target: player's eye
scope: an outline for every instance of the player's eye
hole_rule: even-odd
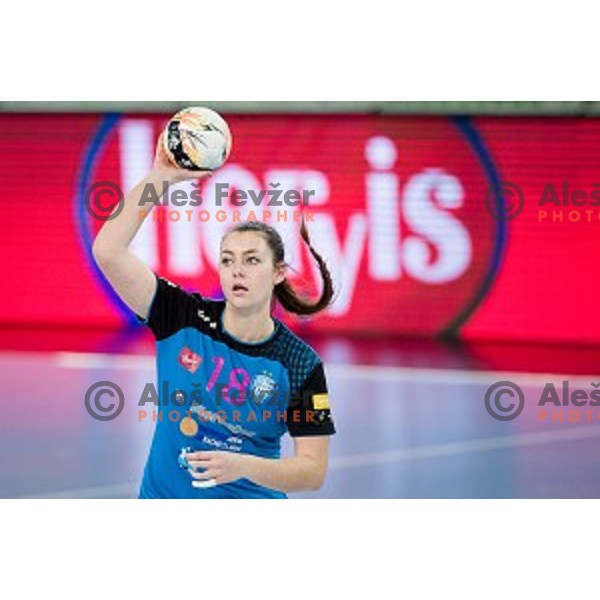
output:
[[[228,266],[232,262],[230,258],[222,258],[221,260],[221,264],[225,266]]]
[[[248,262],[251,264],[256,264],[260,263],[260,259],[259,258],[255,256],[252,256],[248,258]]]

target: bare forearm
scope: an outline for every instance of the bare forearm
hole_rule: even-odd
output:
[[[165,180],[169,186],[176,181],[168,179],[165,174],[152,171],[132,190],[125,196],[122,210],[119,215],[105,223],[95,239],[94,246],[95,251],[108,254],[123,252],[127,249],[138,232],[143,222],[154,206],[152,202],[141,202],[144,198],[148,199],[149,186],[154,186],[155,193],[151,197],[160,198],[164,190]]]
[[[306,490],[318,490],[323,484],[328,464],[306,456],[298,456],[282,459],[267,459],[249,455],[246,467],[246,478],[259,485],[284,492],[294,492]]]

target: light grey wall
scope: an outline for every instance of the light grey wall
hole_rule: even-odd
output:
[[[298,102],[247,101],[243,102],[227,101],[190,100],[184,101],[144,102],[95,101],[85,102],[78,101],[40,102],[0,102],[0,112],[150,112],[173,113],[186,106],[207,106],[224,113],[347,113],[370,114],[480,114],[503,115],[600,115],[600,102],[553,102],[535,101],[511,102],[501,101],[495,102],[469,101],[430,102],[422,101],[400,102],[385,101],[329,102],[318,101]]]

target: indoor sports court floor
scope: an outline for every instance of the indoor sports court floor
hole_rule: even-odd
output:
[[[553,382],[558,390],[567,378],[572,389],[592,390],[600,380],[597,371],[600,349],[501,345],[461,345],[436,342],[329,339],[311,341],[325,360],[338,435],[332,439],[330,469],[326,485],[317,493],[294,494],[290,497],[354,498],[600,498],[600,475],[595,458],[600,440],[600,421],[596,412],[578,422],[569,421],[568,413],[541,421],[537,402],[546,383]],[[110,380],[121,386],[127,398],[138,398],[145,383],[154,381],[153,345],[145,333],[110,335],[91,332],[68,332],[4,330],[0,334],[0,373],[2,396],[0,426],[0,497],[10,498],[135,498],[153,428],[152,420],[138,421],[137,401],[127,402],[121,417],[107,424],[93,420],[84,409],[84,393],[95,381]],[[488,386],[503,379],[517,382],[527,398],[522,414],[512,422],[494,420],[485,409],[484,398]],[[292,448],[287,437],[284,450]]]

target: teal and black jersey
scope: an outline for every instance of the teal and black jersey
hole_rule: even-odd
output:
[[[140,498],[286,498],[285,494],[255,484],[245,479],[210,488],[196,489],[185,456],[188,452],[215,450],[245,453],[272,459],[280,458],[282,436],[288,431],[292,437],[333,435],[335,431],[329,404],[327,384],[323,365],[317,353],[276,318],[272,336],[260,343],[246,343],[234,337],[223,328],[224,301],[207,299],[196,293],[192,294],[165,279],[157,277],[157,289],[147,320],[138,319],[149,326],[156,338],[158,382],[158,402],[144,406],[155,411],[156,427],[139,494]]]

